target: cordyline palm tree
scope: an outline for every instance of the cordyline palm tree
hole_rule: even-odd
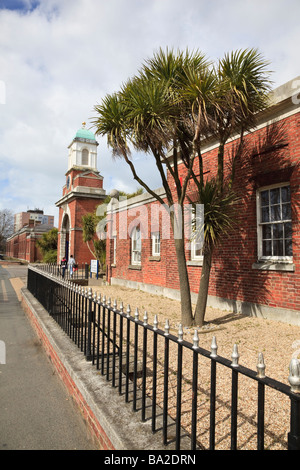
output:
[[[97,219],[96,215],[92,213],[88,213],[82,217],[83,240],[87,245],[90,252],[93,256],[95,258],[97,258],[95,246],[94,242],[95,232],[95,227],[97,223]],[[90,245],[90,241],[91,243],[92,241],[94,250],[93,250]]]
[[[248,147],[244,138],[245,132],[255,128],[258,113],[267,107],[270,88],[269,73],[266,69],[267,63],[255,49],[237,51],[226,55],[219,63],[214,72],[216,79],[215,100],[209,110],[212,135],[218,140],[218,157],[216,177],[214,181],[204,183],[201,174],[199,184],[194,180],[198,188],[198,203],[204,204],[204,231],[203,264],[197,302],[194,317],[194,323],[201,326],[204,324],[210,272],[214,248],[224,237],[234,225],[235,215],[233,207],[237,199],[233,191],[236,164],[239,160],[247,155]],[[233,148],[231,163],[231,170],[228,175],[224,177],[224,153],[225,145],[232,136],[238,137],[237,143]],[[189,95],[193,102],[197,97]]]
[[[172,51],[161,51],[146,63],[138,75],[124,85],[119,93],[106,96],[100,105],[95,107],[98,115],[94,122],[97,134],[107,136],[108,145],[112,147],[114,155],[123,157],[130,167],[135,180],[164,206],[166,202],[160,196],[141,179],[137,173],[131,157],[131,148],[140,151],[151,153],[155,160],[166,193],[167,208],[173,208],[175,203],[183,209],[187,187],[193,170],[193,163],[197,153],[191,153],[193,131],[190,127],[191,120],[189,116],[190,110],[184,106],[180,93],[180,80],[188,66],[198,70],[199,74],[204,73],[208,66],[203,54],[197,51],[192,54],[179,52],[176,54]],[[190,291],[184,245],[184,234],[183,211],[170,210],[170,215],[172,230],[176,233],[175,244],[180,282],[182,323],[187,325],[192,323],[193,318]],[[188,172],[182,182],[179,174],[178,161],[180,151]],[[164,165],[168,169],[171,179],[166,177]],[[169,149],[173,147],[173,157],[169,155]],[[175,195],[173,190],[175,181]]]
[[[112,147],[113,155],[123,157],[131,169],[134,179],[162,204],[166,203],[138,175],[131,157],[131,148],[153,154],[166,194],[167,204],[170,209],[176,203],[183,209],[188,185],[193,180],[199,195],[197,203],[205,203],[204,196],[210,194],[215,207],[222,207],[222,202],[224,179],[224,145],[234,133],[239,133],[241,142],[235,155],[234,162],[242,153],[244,131],[254,125],[256,113],[265,106],[268,87],[264,62],[256,51],[242,51],[228,55],[215,68],[207,61],[201,52],[160,51],[147,61],[137,75],[126,83],[119,92],[105,97],[100,105],[94,107],[98,115],[93,122],[97,134],[107,136],[108,145]],[[181,320],[184,325],[191,325],[194,321],[201,326],[204,320],[199,313],[199,301],[193,316],[185,250],[183,214],[183,210],[178,212],[170,211],[171,225],[176,235],[175,242],[181,293]],[[219,140],[218,164],[216,181],[209,188],[204,180],[203,162],[201,152],[202,141],[213,137]],[[205,239],[204,262],[211,259],[212,249],[217,237],[210,236],[209,243]],[[186,170],[184,177],[179,171],[179,158]],[[164,164],[168,170],[169,178],[165,175]],[[200,176],[195,175],[195,169],[199,170]],[[228,219],[223,230],[228,229]],[[204,283],[201,290],[203,296]],[[177,233],[180,226],[181,234]]]

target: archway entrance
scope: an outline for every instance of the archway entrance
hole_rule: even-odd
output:
[[[64,255],[68,261],[69,255],[69,240],[70,224],[69,217],[66,213],[63,218],[61,230],[61,236],[60,251],[61,257],[62,259]]]

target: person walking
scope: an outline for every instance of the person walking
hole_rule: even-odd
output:
[[[63,279],[65,275],[65,271],[67,266],[67,260],[65,256],[64,256],[61,261],[62,275]]]
[[[73,275],[74,267],[75,263],[75,259],[74,259],[73,255],[71,255],[69,261],[69,266],[70,276],[72,279]]]

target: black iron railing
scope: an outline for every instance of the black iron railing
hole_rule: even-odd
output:
[[[230,360],[218,355],[215,336],[212,341],[210,351],[200,347],[198,333],[196,329],[192,342],[184,341],[181,325],[178,330],[178,336],[171,334],[168,320],[163,329],[158,328],[157,316],[151,326],[145,313],[141,320],[137,309],[132,317],[130,305],[125,310],[121,301],[118,309],[116,301],[112,304],[110,300],[92,293],[91,289],[61,279],[48,272],[29,266],[28,275],[28,289],[46,309],[81,350],[86,357],[125,398],[126,403],[131,400],[133,411],[141,410],[141,420],[151,419],[152,431],[156,432],[158,428],[157,420],[162,416],[162,433],[164,446],[173,440],[178,451],[182,446],[182,441],[188,435],[191,449],[216,449],[216,441],[233,450],[243,447],[246,441],[255,440],[255,448],[259,450],[272,447],[271,441],[281,445],[281,449],[300,450],[300,388],[299,363],[297,359],[291,360],[289,381],[290,386],[265,376],[265,364],[260,353],[256,372],[239,364],[239,354],[235,344]],[[288,428],[285,436],[282,436],[282,422],[278,434],[273,430],[269,410],[267,422],[265,416],[267,390],[271,393],[279,393],[279,398],[270,399],[282,409],[281,398],[287,399]],[[245,438],[244,426],[251,424],[250,438]],[[243,392],[250,401],[241,407]],[[242,434],[244,444],[238,443]],[[223,385],[218,385],[221,376]],[[227,389],[227,399],[223,394]],[[243,385],[242,380],[250,381]]]
[[[72,266],[72,270],[70,269],[70,265],[67,264],[65,265],[53,263],[48,263],[46,264],[40,264],[36,265],[38,269],[50,274],[60,277],[67,280],[88,279],[89,277],[89,271],[90,267],[88,263],[75,264],[75,266]]]

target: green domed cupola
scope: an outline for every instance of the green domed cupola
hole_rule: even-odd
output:
[[[83,123],[83,127],[77,131],[75,137],[73,138],[79,138],[86,139],[94,141],[96,140],[94,135],[93,132],[85,128],[86,123],[84,121]]]

